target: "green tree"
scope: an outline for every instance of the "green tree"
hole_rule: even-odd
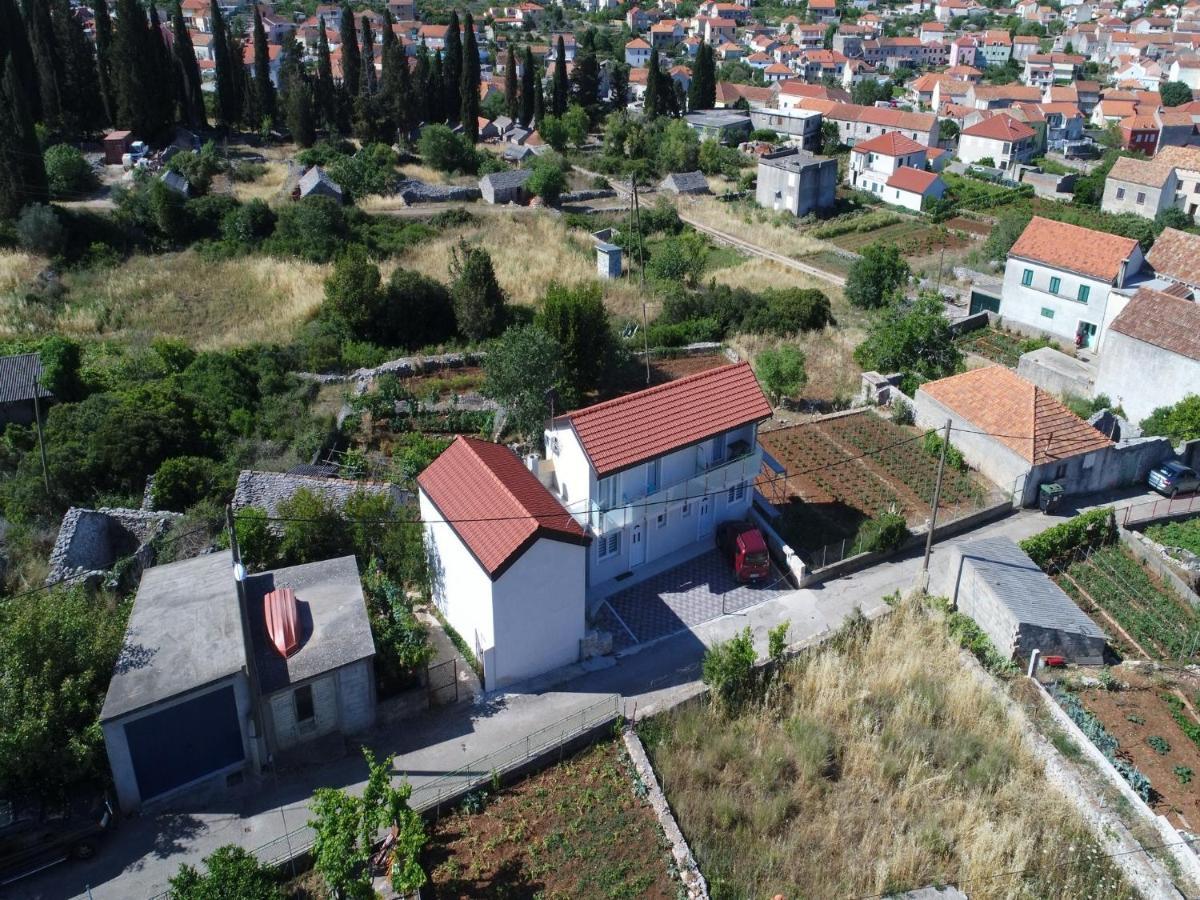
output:
[[[26,97],[20,84],[15,54],[0,53],[0,219],[9,219],[16,216],[26,204],[48,201],[47,177],[33,122],[26,104]]]
[[[520,113],[519,118],[522,126],[528,127],[533,120],[535,112],[534,108],[536,71],[531,48],[527,45],[524,50],[521,78]]]
[[[573,147],[580,149],[586,144],[590,122],[587,112],[581,105],[572,104],[561,119],[567,137]]]
[[[693,68],[691,81],[689,86],[688,105],[690,110],[711,109],[716,103],[716,69],[715,52],[707,42],[702,42],[697,54]]]
[[[569,97],[569,84],[566,69],[566,60],[563,36],[560,34],[557,39],[555,65],[552,82],[551,105],[550,113],[557,117],[563,116],[566,111]]]
[[[343,3],[339,23],[339,40],[342,63],[342,108],[347,107],[358,90],[362,79],[362,61],[353,9],[348,3]]]
[[[94,4],[94,27],[97,74],[97,87],[102,105],[104,122],[112,122],[116,120],[117,103],[114,91],[113,76],[110,63],[113,43],[113,29],[107,2]],[[0,23],[2,22],[2,13],[0,13]],[[0,30],[4,27],[0,24]]]
[[[230,38],[217,0],[210,0],[210,17],[214,66],[215,70],[216,106],[218,124],[225,128],[232,128],[241,120],[242,98],[237,87],[237,78],[233,67],[242,65],[242,58],[233,58]]]
[[[870,323],[866,339],[854,352],[855,359],[863,368],[883,373],[901,372],[910,378],[906,388],[915,388],[914,381],[941,378],[955,373],[962,366],[962,355],[955,342],[939,296],[925,292],[913,303],[895,300],[878,313]]]
[[[443,100],[446,117],[453,123],[459,122],[462,107],[463,45],[459,16],[457,10],[452,10],[442,58],[442,66]]]
[[[256,5],[254,12],[253,35],[254,57],[254,70],[253,93],[259,117],[274,120],[276,116],[276,104],[275,89],[270,76],[270,65],[269,48],[260,10]]]
[[[990,260],[1004,261],[1012,247],[1033,218],[1031,212],[1020,210],[1005,210],[1000,213],[984,244],[983,253]]]
[[[537,131],[547,145],[560,154],[566,150],[569,138],[567,127],[561,118],[548,114],[541,117],[537,123]]]
[[[66,247],[67,234],[55,207],[39,203],[33,203],[24,207],[17,219],[15,231],[19,245],[28,252],[50,257],[58,257]]]
[[[64,128],[63,109],[63,86],[60,81],[64,66],[51,17],[49,0],[29,0],[24,5],[25,20],[37,74],[42,120],[51,130]]]
[[[695,171],[699,164],[699,139],[697,134],[684,120],[675,120],[666,124],[658,145],[657,159],[660,170],[670,172],[688,172]]]
[[[821,127],[821,152],[827,155],[835,155],[841,148],[841,140],[839,128],[836,122],[828,121],[824,121]]]
[[[474,173],[479,165],[473,148],[469,146],[448,126],[441,124],[433,124],[425,127],[422,131],[418,146],[419,153],[426,164],[440,171],[452,172]]]
[[[1200,438],[1200,394],[1189,394],[1172,406],[1157,407],[1151,414],[1141,422],[1141,428],[1144,434],[1166,437],[1174,444]]]
[[[1193,97],[1191,88],[1184,82],[1174,81],[1169,81],[1162,84],[1159,89],[1162,103],[1164,107],[1175,107],[1191,102]]]
[[[154,507],[161,510],[184,511],[203,499],[220,499],[232,486],[229,479],[224,476],[217,462],[207,457],[185,456],[167,459],[155,473],[152,492]]]
[[[99,88],[94,45],[85,33],[81,19],[76,16],[69,0],[54,0],[54,25],[63,69],[60,79],[64,118],[67,129],[73,133],[84,133],[98,127],[107,121]]]
[[[336,130],[339,122],[338,97],[337,89],[333,78],[331,57],[326,30],[324,16],[318,18],[318,43],[315,84],[313,89],[315,118],[322,128],[332,133]]]
[[[478,143],[478,120],[480,108],[479,88],[481,76],[479,54],[472,15],[468,10],[464,18],[464,37],[462,49],[461,96],[461,105],[460,116],[464,136],[471,145]]]
[[[202,84],[198,63],[190,33],[185,24],[180,3],[176,0],[172,13],[172,27],[173,39],[172,48],[178,86],[178,117],[180,121],[192,128],[199,128],[208,126],[202,89]]]
[[[14,84],[23,95],[25,107],[32,121],[39,121],[43,118],[39,100],[40,92],[37,79],[37,71],[26,25],[19,9],[17,0],[0,0],[0,33],[4,38],[4,42],[0,42],[0,67],[4,66],[6,53],[13,62],[16,70]]]
[[[806,358],[803,352],[791,345],[785,345],[777,349],[768,349],[760,352],[755,364],[755,371],[765,390],[775,403],[786,397],[794,397],[807,383]]]
[[[279,537],[272,529],[270,520],[266,511],[257,507],[245,507],[236,514],[234,527],[243,562],[250,571],[261,571],[275,565],[280,558]]]
[[[452,283],[451,291],[458,332],[470,342],[482,341],[499,333],[504,324],[506,316],[506,297],[496,278],[490,254],[483,247],[470,245],[461,240],[452,255],[451,271]]]
[[[695,232],[689,232],[665,239],[655,248],[646,270],[654,277],[662,281],[685,283],[694,286],[699,283],[707,266],[708,246],[707,239]]]
[[[571,78],[574,100],[592,116],[596,114],[596,107],[599,101],[600,74],[600,66],[595,52],[593,30],[588,28],[584,33],[577,49]]]
[[[79,150],[68,144],[57,144],[47,149],[43,155],[46,173],[51,196],[57,199],[74,200],[96,188],[96,178],[91,166]]]
[[[432,279],[410,270],[396,269],[390,277],[386,288],[385,311],[381,323],[387,328],[379,336],[384,343],[414,350],[447,342],[454,337],[456,328],[453,305],[450,293],[444,285]]]
[[[757,658],[750,629],[748,625],[740,632],[726,641],[718,641],[706,650],[702,663],[702,682],[710,688],[717,700],[734,710],[749,698],[754,682],[754,664]]]
[[[341,555],[345,549],[345,525],[337,508],[325,497],[302,487],[288,499],[278,504],[278,517],[283,519],[279,547],[280,558],[287,566],[320,561]]]
[[[324,286],[324,303],[330,314],[346,324],[351,334],[360,339],[370,339],[372,325],[382,306],[381,275],[378,267],[367,258],[365,249],[357,245],[350,245],[336,261],[332,273],[326,278]]]
[[[894,244],[873,243],[862,249],[860,258],[853,263],[847,276],[845,295],[852,305],[869,309],[881,307],[896,292],[902,289],[910,273],[910,268]]]
[[[532,172],[525,185],[526,189],[531,195],[539,197],[548,205],[553,206],[557,205],[560,197],[567,186],[567,180],[562,161],[550,154],[535,158],[531,166]]]
[[[505,115],[514,121],[518,119],[520,111],[520,102],[517,66],[514,45],[509,42],[505,65]]]
[[[513,432],[531,438],[539,434],[544,426],[549,413],[550,404],[549,391],[561,383],[563,374],[561,348],[557,341],[536,324],[509,328],[490,347],[484,363],[485,379],[483,393],[502,404],[508,412],[507,425]]]
[[[82,349],[78,342],[64,337],[55,335],[45,339],[38,351],[42,369],[41,385],[52,394],[58,402],[75,402],[82,398],[84,390],[81,374],[82,364]]]
[[[253,853],[235,845],[225,845],[203,859],[204,873],[189,864],[183,864],[178,873],[169,880],[169,900],[283,900],[284,895],[273,870],[260,863]]]
[[[361,24],[361,40],[360,44],[361,66],[361,82],[358,87],[358,92],[361,97],[369,97],[376,93],[377,87],[377,71],[375,67],[375,41],[370,16],[363,16]]]
[[[952,119],[941,119],[939,122],[939,128],[938,132],[940,140],[953,140],[959,136],[960,132],[960,128],[957,122]]]
[[[649,59],[646,88],[643,97],[643,111],[646,118],[650,120],[665,113],[667,100],[663,95],[663,88],[658,50],[657,47],[653,47]]]
[[[563,376],[560,392],[566,406],[579,406],[591,392],[599,389],[612,374],[617,348],[612,327],[603,300],[600,285],[594,282],[570,287],[553,281],[548,287],[535,321],[538,326],[557,341],[561,349]]]
[[[98,719],[105,693],[123,643],[129,604],[90,597],[82,586],[53,589],[47,593],[17,594],[0,603],[0,656],[4,661],[5,678],[0,678],[0,719],[5,723],[0,732],[0,795],[19,793],[52,797],[79,783],[107,777],[104,743]]]

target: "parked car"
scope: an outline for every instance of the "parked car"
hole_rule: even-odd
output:
[[[66,801],[53,803],[0,799],[0,885],[8,884],[71,858],[88,859],[95,854],[101,837],[114,825],[113,807],[107,794],[101,792],[78,795]]]
[[[1200,490],[1200,475],[1194,470],[1176,461],[1170,461],[1152,469],[1148,476],[1147,482],[1150,488],[1168,497],[1172,497],[1180,493],[1188,493]]]
[[[719,526],[717,538],[720,551],[731,564],[734,570],[737,580],[741,582],[752,582],[766,579],[770,573],[769,557],[766,543],[760,531],[750,522],[742,520],[724,522]]]

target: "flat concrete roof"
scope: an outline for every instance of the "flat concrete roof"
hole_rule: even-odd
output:
[[[241,671],[246,664],[243,633],[231,552],[224,551],[147,569],[143,574],[131,612],[124,645],[109,686],[101,716],[103,722],[199,688]]]
[[[267,695],[283,688],[374,655],[375,648],[355,556],[351,556],[279,569],[247,577],[245,584],[250,625],[261,694]],[[294,590],[300,614],[301,642],[299,650],[286,659],[280,656],[267,639],[264,612],[264,597],[272,591],[288,587]]]
[[[1013,614],[1020,623],[1083,635],[1104,640],[1105,634],[1048,575],[1044,573],[1016,543],[1007,538],[988,538],[965,543],[959,547],[964,568],[970,566],[981,580],[992,588],[994,594]],[[959,573],[951,573],[956,580]]]
[[[1052,347],[1043,347],[1024,354],[1045,368],[1072,379],[1095,380],[1096,372],[1096,366],[1077,358],[1072,357]]]

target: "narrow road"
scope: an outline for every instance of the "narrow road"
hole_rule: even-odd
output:
[[[702,223],[680,212],[679,219],[697,230],[747,253],[769,260],[783,266],[827,281],[843,288],[846,282],[845,278],[732,236]]]

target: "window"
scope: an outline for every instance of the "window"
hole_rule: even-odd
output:
[[[665,527],[667,523],[667,515],[666,510],[657,514],[656,519],[656,523],[657,527],[661,529]]]
[[[1143,205],[1145,201],[1146,195],[1144,192],[1138,192],[1136,196],[1136,205]]]
[[[681,509],[681,516],[685,518],[690,517],[691,511],[691,506],[690,499],[684,499]]]
[[[1051,277],[1049,285],[1049,291],[1053,294],[1058,294],[1061,284],[1061,279],[1058,277]]]
[[[1090,286],[1082,285],[1078,288],[1077,299],[1078,301],[1084,303],[1088,302],[1090,291]]]
[[[1119,187],[1116,192],[1116,199],[1119,200],[1124,199],[1125,195],[1125,188]]]
[[[311,685],[303,685],[295,691],[294,696],[295,707],[297,722],[301,723],[312,722],[315,718],[315,709]]]
[[[600,535],[597,541],[597,554],[598,560],[605,560],[619,554],[621,542],[621,530],[616,530],[606,535]]]
[[[559,440],[557,436],[552,436],[550,440],[550,450],[552,455],[558,456],[560,451],[559,444]]]
[[[900,196],[900,192],[897,188],[897,190],[895,190],[895,194],[896,198],[899,198]]]
[[[617,483],[617,476],[610,476],[600,480],[598,486],[598,505],[605,510],[613,509],[616,505]]]
[[[727,502],[731,503],[738,502],[744,499],[746,486],[745,481],[729,488],[727,492]]]
[[[1034,273],[1032,269],[1024,269],[1022,276],[1022,286],[1030,286],[1032,282]]]
[[[660,484],[661,470],[661,459],[655,459],[646,464],[646,490],[647,494],[652,494],[657,492]]]
[[[1067,474],[1067,464],[1061,464],[1056,467],[1054,475],[1054,479],[1057,480],[1065,478]]]
[[[1050,308],[1043,307],[1040,312],[1041,316],[1048,319],[1054,319],[1054,310]]]

